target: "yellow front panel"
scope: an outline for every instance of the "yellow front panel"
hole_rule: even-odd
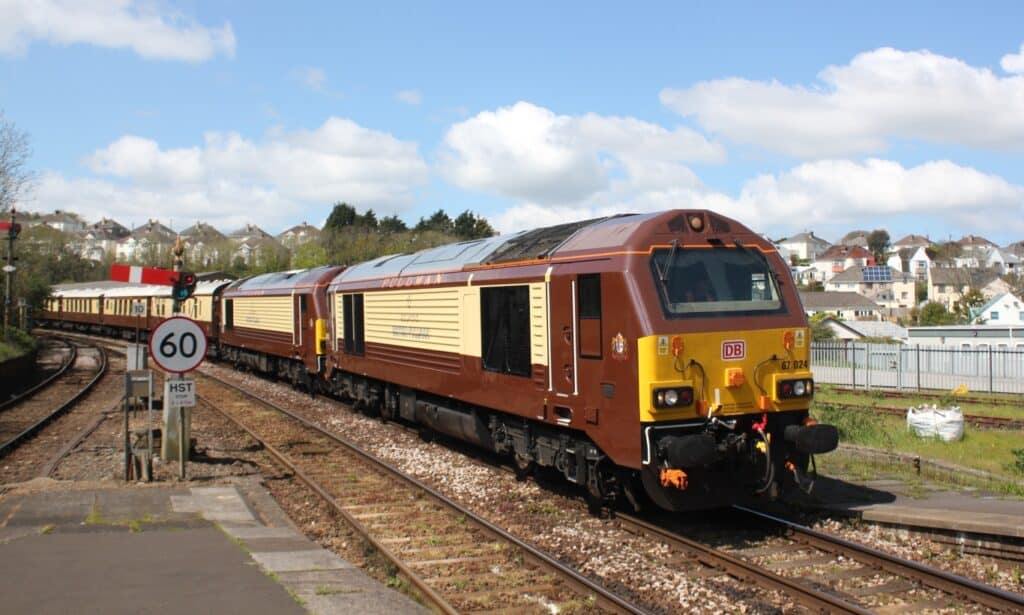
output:
[[[680,409],[656,409],[653,404],[653,391],[660,388],[678,386],[693,386],[695,400],[705,400],[718,416],[759,413],[758,398],[765,394],[771,399],[768,411],[792,410],[808,408],[810,398],[781,401],[774,400],[774,383],[776,374],[781,378],[811,378],[808,365],[810,336],[807,328],[796,327],[785,329],[680,334],[684,349],[677,360],[672,354],[671,342],[673,335],[644,337],[638,340],[637,349],[640,420],[644,422],[697,418],[696,404]],[[743,385],[728,387],[727,370],[742,370]],[[793,332],[793,347],[787,351],[784,345],[784,333]],[[743,342],[743,358],[734,358],[737,342]]]
[[[273,297],[233,297],[234,326],[289,334],[293,335],[293,300],[291,296],[277,296]]]
[[[459,287],[391,291],[364,293],[364,329],[366,342],[371,342],[443,352],[459,353],[462,347],[461,330],[461,309]]]

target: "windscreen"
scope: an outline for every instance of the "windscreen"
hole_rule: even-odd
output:
[[[670,317],[722,315],[731,316],[784,312],[784,308],[774,275],[764,255],[758,251],[745,248],[712,247],[708,248],[670,248],[655,250],[651,258],[651,268],[664,312]]]

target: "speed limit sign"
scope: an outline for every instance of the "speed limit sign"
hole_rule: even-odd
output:
[[[168,372],[181,373],[192,371],[201,364],[205,357],[207,346],[206,336],[199,324],[189,318],[177,316],[166,319],[157,325],[151,334],[149,340],[150,355],[158,367]]]

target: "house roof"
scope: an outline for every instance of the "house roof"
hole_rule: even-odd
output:
[[[130,231],[125,227],[112,219],[102,218],[100,221],[88,226],[80,232],[83,234],[90,234],[99,239],[111,239],[115,240],[123,238],[129,235]]]
[[[226,238],[220,231],[208,224],[196,221],[196,223],[180,232],[181,236],[187,238],[208,243],[212,241],[222,240]]]
[[[864,230],[855,230],[847,233],[838,243],[847,246],[854,246],[867,247],[867,239],[869,232]]]
[[[830,279],[828,283],[854,283],[895,282],[913,280],[914,278],[912,274],[895,270],[886,265],[881,265],[877,266],[858,266],[850,267]]]
[[[132,237],[138,239],[147,239],[154,242],[161,243],[169,243],[173,242],[177,235],[173,230],[155,220],[149,220],[148,222],[134,229],[131,233]]]
[[[982,306],[977,308],[971,308],[970,312],[972,317],[976,317],[996,306],[1005,299],[1012,299],[1019,308],[1022,303],[1020,299],[1011,293],[1000,293],[991,298],[991,299]]]
[[[966,235],[957,242],[961,247],[969,248],[978,247],[991,247],[996,246],[996,244],[983,237],[972,235]]]
[[[1018,256],[1024,256],[1024,239],[1010,244],[1005,247],[1004,250],[1012,253]]]
[[[904,247],[914,247],[929,246],[932,242],[925,236],[910,234],[892,243],[891,246],[895,248]]]
[[[831,245],[828,241],[814,235],[813,231],[801,233],[785,239],[780,240],[778,243],[782,244],[801,243],[813,243],[819,245]]]
[[[805,310],[852,309],[857,308],[879,310],[878,304],[866,297],[854,292],[814,291],[798,291]]]
[[[304,221],[300,224],[287,229],[277,236],[280,238],[290,235],[298,235],[304,233],[308,235],[319,235],[321,232],[319,228],[311,225]]]
[[[863,247],[856,245],[837,245],[830,246],[825,252],[818,255],[815,261],[828,261],[842,259],[873,259],[872,253]]]
[[[845,321],[842,324],[864,337],[881,338],[905,339],[909,336],[907,329],[889,321]]]
[[[989,269],[975,269],[951,268],[944,267],[942,268],[933,268],[929,270],[930,279],[932,284],[947,284],[961,286],[968,286],[971,288],[982,289],[1000,276],[996,271]]]
[[[229,233],[228,237],[234,240],[240,241],[264,238],[272,238],[272,236],[253,224],[247,224],[241,228]]]

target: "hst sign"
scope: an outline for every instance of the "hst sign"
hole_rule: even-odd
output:
[[[724,361],[745,359],[745,340],[728,340],[722,342],[722,349],[721,356]]]

